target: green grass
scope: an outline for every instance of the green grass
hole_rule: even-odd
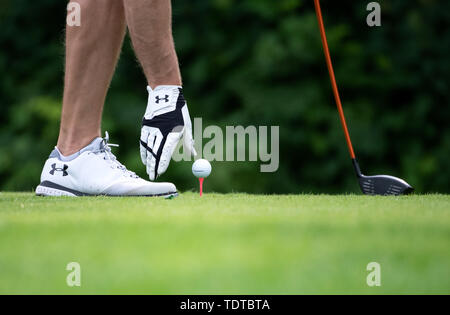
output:
[[[263,196],[240,194],[207,194],[201,198],[193,193],[185,193],[176,199],[87,197],[83,198],[40,198],[28,193],[0,193],[0,293],[128,293],[171,294],[251,294],[360,293],[364,294],[395,293],[450,293],[450,197],[446,195],[415,195],[407,197],[385,197],[309,195]],[[81,265],[81,287],[71,288],[66,285],[66,264],[78,261]],[[381,287],[368,287],[366,265],[373,261],[381,263]]]

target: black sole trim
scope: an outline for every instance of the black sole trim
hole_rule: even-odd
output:
[[[56,189],[68,192],[73,194],[77,196],[91,196],[91,195],[77,191],[49,181],[44,181],[40,183],[40,186]]]

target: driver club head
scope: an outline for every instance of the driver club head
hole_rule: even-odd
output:
[[[362,175],[358,178],[360,187],[363,193],[369,195],[382,195],[386,196],[391,195],[396,195],[394,196],[409,194],[415,189],[403,180],[392,176],[384,175],[366,176]]]
[[[353,165],[358,178],[360,187],[363,193],[367,195],[381,195],[385,196],[394,195],[396,196],[409,194],[413,192],[414,188],[405,181],[399,178],[387,175],[366,176],[361,173],[359,165],[356,159],[352,159]]]

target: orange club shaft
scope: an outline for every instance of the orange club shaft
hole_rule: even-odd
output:
[[[349,152],[352,159],[355,159],[355,155],[351,141],[348,129],[346,122],[342,105],[339,94],[334,72],[331,59],[328,45],[326,37],[325,29],[321,10],[319,0],[314,0],[315,8],[319,26],[323,48],[325,56],[329,74],[334,96],[339,113],[340,118],[341,122],[344,132]]]

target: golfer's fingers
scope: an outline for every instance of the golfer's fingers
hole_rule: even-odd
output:
[[[194,147],[194,141],[192,135],[192,130],[188,130],[187,127],[185,130],[183,140],[184,138],[184,145],[188,152],[195,157],[197,156],[197,153]]]
[[[189,113],[187,105],[184,105],[181,110],[185,126],[184,133],[184,146],[195,158],[197,154],[196,151],[194,147],[194,142],[192,134],[192,124]]]
[[[157,130],[154,134],[154,136],[151,140],[149,137],[149,141],[151,141],[151,146],[150,148],[153,153],[154,154],[150,154],[151,156],[147,155],[147,172],[151,181],[155,180],[158,176],[159,173],[158,169],[157,160],[160,153],[160,146],[163,139],[163,136],[159,130],[160,129],[155,129]]]
[[[144,126],[141,130],[140,143],[140,152],[141,160],[144,165],[146,165],[147,161],[147,153],[148,155],[147,146],[149,133],[149,129],[148,128]]]
[[[156,128],[150,127],[146,127],[150,129],[149,130],[149,131],[147,139],[147,144],[146,149],[147,153],[145,162],[147,174],[148,174],[150,178],[155,178],[154,172],[155,166],[155,159],[154,146],[156,139],[157,134],[159,130]]]
[[[159,160],[158,171],[158,175],[163,174],[167,169],[170,163],[172,155],[176,148],[178,143],[180,140],[183,134],[182,130],[181,132],[172,132],[168,135],[165,143]]]

